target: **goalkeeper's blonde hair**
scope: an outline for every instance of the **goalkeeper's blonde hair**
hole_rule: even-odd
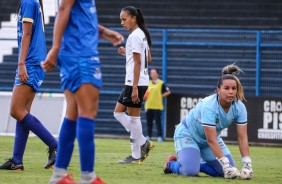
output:
[[[238,66],[233,63],[233,64],[228,65],[223,68],[222,71],[222,75],[218,81],[217,88],[221,88],[219,87],[221,86],[223,81],[228,79],[235,80],[237,84],[237,92],[236,96],[237,100],[246,100],[244,96],[244,90],[242,85],[238,77],[237,76],[242,72],[243,74],[243,72]]]

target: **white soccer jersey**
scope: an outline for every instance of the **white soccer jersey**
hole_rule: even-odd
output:
[[[133,53],[140,53],[141,58],[140,77],[138,82],[138,86],[147,86],[149,85],[148,64],[148,52],[149,48],[146,37],[143,31],[139,28],[137,28],[130,34],[127,40],[126,45],[126,70],[125,85],[133,86],[134,70],[134,66]]]

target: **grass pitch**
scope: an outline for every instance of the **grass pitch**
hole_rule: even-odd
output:
[[[234,183],[262,184],[275,183],[282,183],[282,148],[264,147],[250,147],[251,157],[253,162],[254,178],[250,180],[241,180],[237,179],[233,180],[229,180],[222,178],[211,177],[201,173],[199,177],[188,177],[173,175],[167,175],[163,174],[162,170],[166,159],[169,154],[174,154],[174,149],[173,142],[169,141],[161,143],[155,142],[155,147],[150,153],[148,158],[141,165],[121,165],[116,163],[117,160],[122,159],[130,154],[129,140],[119,139],[114,139],[96,138],[96,161],[95,168],[96,174],[109,184],[182,184],[193,183],[198,184],[215,183],[219,184]],[[23,161],[25,169],[24,172],[0,170],[0,184],[14,184],[18,183],[25,184],[47,184],[53,169],[45,170],[43,167],[47,160],[46,146],[37,137],[30,137],[28,142]],[[2,136],[0,139],[0,162],[2,163],[5,158],[11,157],[13,146],[14,137],[6,137]],[[69,169],[69,173],[72,173],[74,178],[78,181],[80,174],[80,170],[77,143],[75,148]],[[239,169],[241,168],[240,156],[238,146],[236,145],[230,145],[228,146],[232,153]]]

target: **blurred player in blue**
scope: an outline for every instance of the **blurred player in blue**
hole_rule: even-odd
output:
[[[125,29],[131,32],[126,43],[126,47],[121,46],[118,50],[119,54],[126,56],[126,70],[125,85],[119,98],[114,111],[114,116],[124,127],[130,134],[130,138],[132,154],[124,159],[118,161],[118,163],[124,164],[139,163],[147,157],[149,152],[154,146],[153,142],[147,141],[143,134],[140,114],[144,95],[149,84],[148,65],[151,60],[151,55],[150,48],[152,43],[150,35],[145,25],[143,16],[140,9],[131,6],[127,6],[121,10],[120,16],[121,24]],[[124,112],[128,111],[128,115]]]
[[[18,67],[16,71],[16,75],[12,95],[10,109],[11,116],[17,120],[14,144],[13,156],[0,166],[0,169],[11,170],[24,170],[23,162],[22,162],[25,149],[29,133],[30,130],[41,139],[49,148],[48,162],[45,166],[46,169],[50,168],[55,162],[56,155],[57,141],[48,131],[37,118],[30,114],[31,106],[36,93],[41,85],[45,76],[45,73],[40,66],[40,62],[46,57],[46,49],[43,22],[44,16],[42,6],[42,1],[34,0],[21,0],[17,10],[18,16],[18,20],[17,24],[18,30],[17,32],[19,56],[18,61]]]
[[[47,56],[45,62],[42,63],[42,68],[47,72],[52,71],[56,64],[57,58],[60,69],[62,85],[67,103],[67,108],[60,132],[57,159],[53,173],[49,183],[52,184],[59,184],[76,183],[67,173],[67,169],[69,165],[73,151],[75,138],[77,138],[79,147],[81,174],[79,183],[84,184],[103,184],[104,182],[97,177],[94,171],[95,152],[94,137],[95,120],[98,109],[99,90],[100,90],[102,83],[99,55],[98,54],[98,38],[100,37],[109,41],[115,46],[123,42],[123,36],[116,32],[108,29],[102,26],[98,25],[97,12],[94,0],[62,0],[58,12],[55,22],[52,47]]]
[[[221,77],[219,78],[217,86],[217,93],[205,98],[193,109],[188,114],[177,127],[174,134],[174,141],[177,157],[173,156],[169,156],[164,169],[164,173],[167,174],[173,173],[188,176],[195,176],[202,172],[212,176],[216,176],[228,178],[235,178],[239,176],[243,179],[248,179],[252,178],[253,174],[249,149],[247,130],[247,113],[245,105],[240,100],[244,100],[243,87],[235,74],[239,74],[241,70],[238,66],[232,64],[223,68]],[[241,172],[237,169],[233,158],[229,150],[220,136],[221,131],[231,125],[231,123],[237,123],[237,131],[239,148],[242,156],[243,167]]]

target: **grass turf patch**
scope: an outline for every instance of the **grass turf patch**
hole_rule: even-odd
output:
[[[119,139],[96,138],[96,155],[95,172],[100,178],[109,184],[181,184],[194,183],[198,184],[215,183],[219,184],[234,183],[246,183],[250,184],[254,183],[258,184],[273,183],[282,183],[282,178],[281,174],[282,168],[282,148],[272,147],[250,147],[251,156],[253,164],[254,178],[250,180],[229,180],[222,178],[211,177],[201,173],[199,177],[188,177],[173,175],[167,175],[163,174],[163,167],[166,159],[169,154],[175,154],[173,142],[167,141],[161,143],[155,142],[155,147],[150,153],[148,157],[142,164],[138,165],[135,164],[125,165],[118,164],[115,162],[131,154],[129,140]],[[25,169],[24,172],[0,170],[0,184],[14,184],[18,183],[29,184],[47,184],[52,173],[52,169],[47,170],[42,167],[47,161],[47,157],[46,146],[36,137],[29,137],[23,161]],[[0,136],[0,162],[3,163],[5,158],[11,157],[13,148],[14,137]],[[78,181],[80,176],[80,170],[78,148],[76,143],[72,159],[68,171],[72,173],[74,178]],[[238,145],[228,145],[229,148],[240,170],[242,165]]]

